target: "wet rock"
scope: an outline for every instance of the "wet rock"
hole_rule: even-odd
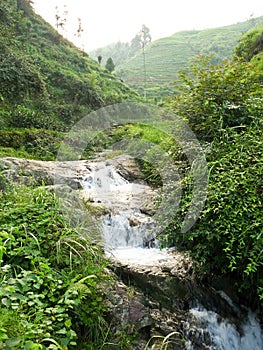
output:
[[[129,216],[128,220],[131,227],[135,227],[141,225],[147,226],[151,227],[153,224],[153,220],[149,217],[146,216],[139,212],[134,212]]]
[[[151,326],[154,322],[151,316],[149,309],[144,304],[144,295],[136,291],[132,288],[127,287],[123,282],[117,281],[112,285],[110,286],[105,286],[107,290],[107,299],[108,313],[107,317],[112,325],[115,332],[119,330],[126,329],[128,333],[132,333],[135,331],[140,331],[147,327]]]
[[[103,205],[104,204],[91,202],[86,202],[85,205],[90,214],[96,216],[94,217],[99,217],[107,215],[111,215],[111,213],[110,209]]]
[[[87,168],[87,161],[81,161],[58,162],[50,161],[41,161],[24,159],[20,158],[6,157],[0,159],[0,162],[3,174],[11,181],[28,185],[39,186],[44,185],[49,186],[54,184],[67,185],[72,189],[76,190],[81,188],[81,180]]]
[[[137,163],[136,162],[133,157],[127,155],[123,155],[116,158],[114,162],[115,163],[115,167],[118,173],[128,181],[131,182],[135,182],[143,184],[145,184],[144,177],[143,173],[140,170]]]
[[[172,343],[167,345],[167,349],[177,350],[184,349],[185,342],[181,328],[181,322],[185,317],[181,312],[171,312],[167,309],[161,308],[159,303],[157,303],[140,291],[139,291],[133,287],[128,287],[122,281],[117,281],[112,285],[107,287],[107,302],[109,311],[107,317],[115,332],[119,330],[126,329],[127,333],[132,333],[137,332],[138,334],[139,345],[133,348],[139,350],[144,350],[147,342],[152,339],[149,345],[154,347],[156,349],[161,349],[165,337],[171,335],[169,339]]]
[[[175,252],[167,255],[167,260],[160,262],[159,266],[144,266],[137,264],[125,264],[124,266],[119,262],[114,261],[114,271],[125,283],[131,283],[139,288],[143,292],[146,294],[150,294],[153,300],[157,300],[161,308],[165,308],[174,311],[180,309],[184,309],[186,304],[193,294],[192,290],[194,283],[194,274],[190,275],[188,273],[188,265],[183,262],[184,256],[177,252]],[[187,263],[192,264],[188,256],[189,262]]]

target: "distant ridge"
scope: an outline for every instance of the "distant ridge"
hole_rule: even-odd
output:
[[[144,79],[143,58],[141,50],[133,57],[128,60],[121,63],[116,70],[116,74],[130,86],[134,88],[142,94],[146,88],[148,98],[152,98],[156,97],[159,98],[170,93],[172,89],[174,80],[177,78],[178,70],[185,69],[190,65],[192,58],[198,54],[213,55],[213,61],[216,63],[230,59],[241,35],[251,29],[258,27],[263,26],[263,16],[257,18],[253,18],[247,21],[222,27],[200,30],[180,31],[170,36],[152,42],[145,50],[146,64],[146,85]]]

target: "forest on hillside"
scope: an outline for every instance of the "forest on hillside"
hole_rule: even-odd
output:
[[[160,115],[159,123],[165,126],[161,131],[149,123],[133,123],[118,125],[97,135],[86,147],[82,155],[84,161],[96,153],[109,149],[115,144],[127,139],[135,141],[135,151],[145,144],[152,144],[142,156],[135,153],[135,158],[146,182],[156,190],[163,186],[161,177],[154,165],[157,147],[167,153],[181,176],[182,199],[177,213],[166,213],[174,218],[158,237],[163,247],[174,247],[190,254],[197,263],[196,270],[205,284],[217,277],[226,277],[246,305],[259,312],[259,320],[263,320],[263,141],[263,27],[257,27],[241,36],[232,56],[225,62],[216,62],[209,56],[197,55],[194,62],[179,74],[173,94],[163,99],[161,105],[164,114],[171,112],[175,119],[166,120]],[[79,230],[96,230],[90,223],[76,229],[63,215],[55,192],[34,184],[18,185],[11,182],[0,160],[0,348],[7,350],[82,349],[136,349],[138,333],[128,334],[125,328],[116,333],[112,328],[104,287],[111,286],[115,280],[106,270],[108,263],[101,247],[94,244],[89,233],[82,235]],[[55,161],[62,138],[66,136],[69,129],[86,114],[120,102],[140,103],[142,98],[113,74],[62,37],[33,11],[30,0],[8,0],[0,4],[0,157],[12,157]],[[176,134],[176,118],[180,118],[190,127],[204,151],[209,175],[206,204],[190,230],[182,230],[186,214],[192,202],[194,161],[190,167],[184,152],[170,135]],[[91,221],[95,213],[89,212]],[[173,188],[173,179],[169,179]],[[130,294],[135,294],[131,287]]]

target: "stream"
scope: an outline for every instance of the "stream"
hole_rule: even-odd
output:
[[[254,314],[250,311],[248,311],[247,318],[241,325],[241,329],[238,331],[236,326],[235,326],[225,319],[220,318],[220,316],[215,312],[206,310],[205,308],[200,306],[190,309],[190,311],[197,319],[200,323],[204,324],[206,329],[210,335],[213,345],[209,347],[210,349],[221,350],[263,350],[263,338],[262,331],[258,322]],[[189,341],[188,349],[191,350],[196,348]],[[200,327],[200,337],[204,336],[204,333]]]
[[[102,217],[103,238],[106,254],[109,258],[123,265],[149,267],[147,268],[161,266],[171,260],[171,251],[167,249],[159,250],[158,242],[153,233],[156,224],[150,215],[145,214],[141,209],[144,200],[152,191],[145,183],[127,180],[117,171],[115,166],[110,162],[101,161],[89,164],[89,172],[84,177],[82,183],[82,196],[94,204],[98,203],[107,207],[110,212]],[[192,325],[190,320],[185,336],[187,341],[185,347],[189,350],[201,349],[220,350],[263,350],[263,333],[255,314],[248,309],[238,325],[227,318],[222,317],[214,310],[208,310],[197,300],[189,306],[188,312],[194,322],[195,341],[191,340]],[[233,303],[229,297],[224,296],[228,303]],[[243,309],[240,315],[244,315]]]
[[[7,157],[1,160],[7,176],[15,182],[42,186],[43,182],[50,186],[51,191],[55,189],[70,214],[75,210],[77,219],[80,212],[76,211],[77,197],[95,207],[103,209],[99,215],[101,229],[95,239],[103,242],[104,250],[110,261],[109,266],[117,278],[117,287],[107,294],[112,299],[111,318],[116,324],[116,329],[122,330],[130,326],[133,331],[135,324],[139,337],[142,333],[141,344],[133,349],[144,350],[148,339],[155,336],[163,338],[174,333],[181,335],[175,344],[171,344],[167,349],[208,350],[263,350],[263,334],[256,314],[240,303],[239,299],[232,290],[231,299],[225,291],[225,283],[217,288],[201,283],[194,271],[191,257],[181,253],[176,248],[160,250],[158,246],[158,231],[154,214],[154,204],[157,193],[143,181],[143,177],[138,174],[138,167],[130,157],[126,156],[107,160],[99,158],[93,161],[57,162],[55,171],[53,162],[49,162]],[[158,344],[154,349],[166,349]],[[57,175],[54,187],[54,171]],[[86,206],[83,213],[87,215]]]
[[[105,205],[111,212],[102,218],[103,238],[105,248],[107,256],[114,257],[119,261],[123,263],[134,263],[144,265],[158,264],[163,260],[170,259],[165,250],[158,249],[158,242],[156,238],[151,236],[153,234],[156,224],[153,219],[149,215],[142,213],[140,208],[143,204],[143,195],[153,192],[146,184],[130,182],[120,175],[113,166],[109,164],[105,166],[104,162],[90,164],[91,172],[83,180],[82,184],[83,190],[83,197],[93,203],[97,203]],[[152,249],[145,249],[146,246]],[[150,241],[147,237],[151,237]]]

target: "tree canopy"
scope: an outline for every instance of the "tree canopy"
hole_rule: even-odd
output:
[[[105,67],[111,74],[114,70],[115,68],[115,65],[111,57],[110,56],[107,60]]]

